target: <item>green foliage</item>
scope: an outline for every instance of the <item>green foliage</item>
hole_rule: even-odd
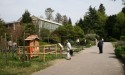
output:
[[[113,31],[114,25],[115,25],[117,20],[116,19],[116,15],[111,15],[113,16],[109,16],[106,22],[105,29],[106,34],[106,38],[109,38],[110,35],[112,38],[112,34],[114,34]]]
[[[86,36],[85,34],[86,46],[88,46],[88,47],[96,44],[96,41],[95,41],[97,37],[97,35],[95,34],[87,34]]]
[[[53,15],[51,14],[55,11],[51,8],[47,8],[45,11],[46,18],[49,20],[52,20],[53,19]]]
[[[124,53],[125,55],[125,46],[120,46],[115,49],[115,53],[118,58],[121,58]]]
[[[108,41],[113,42],[117,42],[117,39],[111,37],[110,36]]]
[[[115,44],[115,48],[119,47],[120,46],[124,46],[125,44],[125,42],[123,41],[119,41]]]
[[[123,25],[123,24],[125,20],[125,14],[122,12],[120,12],[118,13],[116,18],[118,23],[120,26]]]
[[[24,30],[26,34],[26,36],[30,35],[35,33],[35,25],[32,24],[34,23],[25,23],[24,26]]]
[[[81,18],[79,21],[76,25],[81,27],[82,29],[83,31],[84,29],[85,34],[91,34],[95,33],[100,36],[103,37],[105,37],[105,33],[104,28],[107,17],[105,13],[105,6],[104,8],[103,4],[100,4],[98,11],[94,8],[93,9],[90,5],[89,10],[85,15],[83,21]]]
[[[57,55],[57,58],[55,54],[50,54],[46,55],[46,62],[44,62],[42,61],[43,55],[40,55],[40,57],[36,57],[31,59],[30,61],[26,61],[26,59],[23,63],[21,60],[13,59],[11,55],[13,54],[8,52],[7,55],[7,57],[5,53],[0,52],[0,69],[1,67],[0,71],[0,75],[29,75],[36,71],[38,71],[47,67],[51,65],[53,63],[49,62],[56,59],[63,59],[66,55],[65,54],[61,54]],[[7,58],[7,64],[6,61],[6,56]],[[15,56],[17,57],[16,53]]]
[[[105,14],[105,6],[104,8],[103,4],[100,4],[98,11],[102,13],[104,16]]]
[[[42,40],[48,39],[49,34],[50,36],[50,31],[48,29],[42,28],[40,30],[40,38],[44,39]]]
[[[71,17],[70,19],[69,17],[68,24],[71,25],[72,25]]]
[[[21,22],[24,23],[32,23],[32,17],[31,19],[30,14],[28,10],[25,10],[25,12],[22,16],[22,18]]]
[[[123,41],[125,41],[125,36],[120,36],[120,40]]]
[[[97,35],[95,34],[87,34],[86,36],[85,34],[85,39],[88,40],[95,41]]]
[[[103,4],[100,4],[97,14],[99,19],[98,20],[99,25],[95,28],[96,30],[96,34],[104,38],[106,36],[105,34],[105,30],[104,27],[105,29],[105,24],[107,17],[105,13],[105,6],[104,8]]]
[[[106,36],[107,40],[111,40],[113,38],[119,40],[120,40],[120,36],[125,36],[125,16],[123,12],[121,12],[116,15],[109,16],[106,22],[105,29]]]
[[[84,33],[82,29],[78,26],[77,26],[66,25],[62,26],[56,29],[56,30],[53,32],[59,36],[60,39],[61,37],[61,41],[63,44],[65,40],[69,39],[74,41],[79,38],[83,38]]]
[[[123,6],[122,11],[125,15],[125,7],[124,8]]]
[[[4,33],[8,32],[6,30],[4,21],[1,19],[0,20],[0,36],[4,36]]]
[[[96,28],[98,25],[98,17],[96,9],[91,7],[90,5],[89,10],[85,16],[84,15],[83,26],[84,24],[83,28],[85,28],[82,30],[87,30],[84,32],[89,33],[95,33],[95,29],[93,28]]]
[[[26,61],[19,64],[19,66],[21,66],[25,68],[26,67],[30,67],[31,66],[31,62],[30,61]]]

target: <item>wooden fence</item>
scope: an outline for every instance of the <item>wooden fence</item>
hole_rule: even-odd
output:
[[[28,58],[29,61],[32,57],[38,57],[36,56],[40,57],[38,56],[43,55],[42,59],[45,63],[46,58],[45,60],[47,54],[55,54],[57,57],[57,44],[51,44],[53,45],[48,45],[34,46],[18,46],[18,57],[20,60],[21,56],[22,55],[26,55]],[[29,51],[30,48],[37,49],[36,51],[32,52]]]

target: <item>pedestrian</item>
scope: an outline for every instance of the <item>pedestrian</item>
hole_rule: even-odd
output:
[[[71,43],[67,40],[66,39],[66,43],[67,55],[67,59],[70,60],[71,59],[71,55],[73,55],[73,51],[71,47]]]
[[[103,53],[103,43],[102,39],[100,39],[97,46],[99,47],[99,53]]]
[[[8,46],[9,50],[13,50],[12,49],[13,42],[11,40],[9,41],[8,42]]]
[[[17,43],[15,42],[13,42],[12,46],[13,52],[16,52],[17,47]]]
[[[76,45],[79,46],[79,41],[80,43],[79,39],[76,39]]]

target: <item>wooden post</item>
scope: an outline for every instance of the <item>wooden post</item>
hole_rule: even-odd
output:
[[[18,53],[18,59],[20,59],[20,48],[19,46]]]
[[[55,52],[56,50],[55,54],[56,52],[56,58],[57,56],[57,45],[55,45]]]
[[[43,48],[43,62],[45,62],[45,45]]]

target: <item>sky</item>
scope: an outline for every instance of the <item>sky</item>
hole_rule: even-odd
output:
[[[104,6],[106,10],[107,11],[105,11],[108,16],[111,15],[112,15],[116,14],[120,12],[124,6],[122,5],[122,1],[120,0],[116,0],[115,2],[111,0],[0,0],[0,18],[2,18],[5,22],[9,22],[16,21],[20,18],[25,11],[26,10],[28,10],[32,16],[33,15],[34,15],[38,17],[43,16],[45,18],[46,18],[45,13],[45,9],[50,8],[52,8],[54,10],[53,15],[54,17],[56,13],[60,13],[62,15],[66,15],[71,18],[73,24],[75,24],[80,18],[84,18],[83,17],[88,10],[90,6],[95,7],[97,9],[98,9],[100,4],[102,3]]]

